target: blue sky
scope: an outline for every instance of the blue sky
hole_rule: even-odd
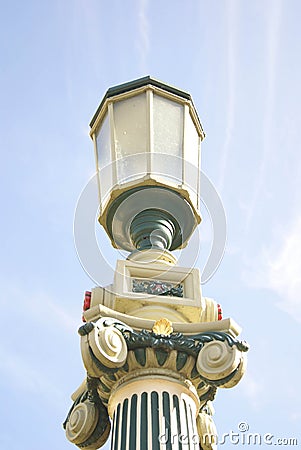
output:
[[[221,303],[226,317],[232,316],[243,328],[243,336],[251,345],[248,370],[244,379],[234,390],[218,392],[215,420],[220,432],[237,431],[238,422],[246,421],[253,432],[270,433],[282,438],[297,437],[300,441],[301,401],[300,389],[301,285],[301,160],[299,146],[301,91],[300,87],[301,69],[300,2],[292,0],[256,0],[251,2],[228,0],[196,1],[121,0],[33,1],[23,2],[1,2],[0,46],[1,50],[1,189],[2,219],[0,224],[2,240],[1,270],[2,334],[0,345],[1,421],[0,447],[12,450],[71,449],[60,426],[71,404],[70,395],[84,378],[77,333],[81,320],[83,293],[94,286],[78,262],[73,242],[73,218],[77,200],[85,184],[94,172],[93,146],[88,134],[88,124],[107,88],[148,74],[191,92],[206,133],[202,151],[202,168],[218,189],[226,211],[228,240],[224,258],[214,277],[203,286],[203,293]],[[99,228],[98,237],[112,264],[121,255],[110,249],[104,233]],[[206,252],[210,231],[204,210],[203,245]]]

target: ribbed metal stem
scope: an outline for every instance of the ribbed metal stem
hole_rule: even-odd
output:
[[[132,241],[137,250],[154,249],[167,250],[171,248],[174,239],[178,232],[178,227],[176,221],[170,214],[165,211],[157,209],[146,209],[135,216],[130,227],[130,233]]]

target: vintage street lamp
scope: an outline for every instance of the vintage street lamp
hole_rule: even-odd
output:
[[[99,179],[100,216],[99,220],[110,237],[114,247],[130,251],[152,247],[174,250],[185,245],[194,229],[201,220],[199,210],[200,149],[204,134],[201,124],[189,94],[149,77],[140,79],[108,90],[91,122],[91,136],[94,142],[96,162]],[[138,209],[144,204],[144,212]],[[152,243],[149,236],[154,233]]]
[[[218,387],[228,388],[237,384],[245,370],[247,345],[237,340],[240,329],[231,318],[222,320],[220,307],[214,300],[201,296],[199,269],[178,267],[171,251],[185,247],[196,226],[200,223],[200,153],[204,132],[192,100],[188,93],[148,77],[108,89],[90,124],[95,153],[100,208],[99,221],[112,241],[113,247],[130,252],[128,259],[117,261],[113,283],[108,287],[99,286],[86,293],[84,312],[85,323],[80,329],[82,357],[88,376],[72,397],[74,403],[64,424],[67,438],[79,447],[89,450],[100,448],[108,438],[112,419],[112,450],[134,450],[181,449],[185,443],[186,449],[216,449],[216,432],[212,417],[211,403]]]

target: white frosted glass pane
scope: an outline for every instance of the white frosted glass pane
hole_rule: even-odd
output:
[[[193,202],[195,203],[197,202],[198,190],[198,183],[199,173],[198,164],[199,142],[199,136],[193,121],[189,113],[188,112],[187,119],[185,125],[185,146],[184,144],[185,152],[184,157],[185,161],[184,172],[184,183],[189,189]]]
[[[130,155],[122,159],[117,160],[116,163],[117,170],[118,184],[120,184],[135,180],[144,177],[146,174],[146,169],[147,165],[146,158],[147,153],[139,153],[141,154]]]
[[[97,146],[98,164],[100,183],[100,194],[102,203],[112,187],[112,177],[111,154],[111,145],[110,130],[108,114],[106,114],[101,127],[97,135],[96,140]]]
[[[154,129],[153,139],[154,153],[161,153],[170,155],[170,157],[161,160],[161,165],[156,164],[156,159],[153,157],[152,164],[152,170],[163,174],[169,177],[175,178],[181,182],[182,178],[182,162],[183,138],[183,106],[173,101],[155,94],[153,102],[153,131]],[[172,158],[173,156],[177,158]]]
[[[152,172],[157,180],[166,184],[170,184],[174,187],[182,187],[182,159],[178,157],[164,153],[153,153],[151,156]]]
[[[141,173],[145,174],[147,165],[147,144],[149,140],[149,129],[147,125],[147,115],[146,92],[138,95],[115,103],[114,108],[115,140],[115,146],[117,165],[117,174],[118,182],[125,181],[136,178]],[[123,159],[129,156],[141,154],[145,154],[136,158],[130,158],[129,161]]]

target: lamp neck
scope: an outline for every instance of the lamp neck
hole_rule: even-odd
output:
[[[142,211],[135,216],[130,227],[130,235],[133,243],[137,250],[157,249],[158,250],[168,250],[171,248],[176,232],[176,224],[174,219],[170,214],[163,210],[151,208]]]

